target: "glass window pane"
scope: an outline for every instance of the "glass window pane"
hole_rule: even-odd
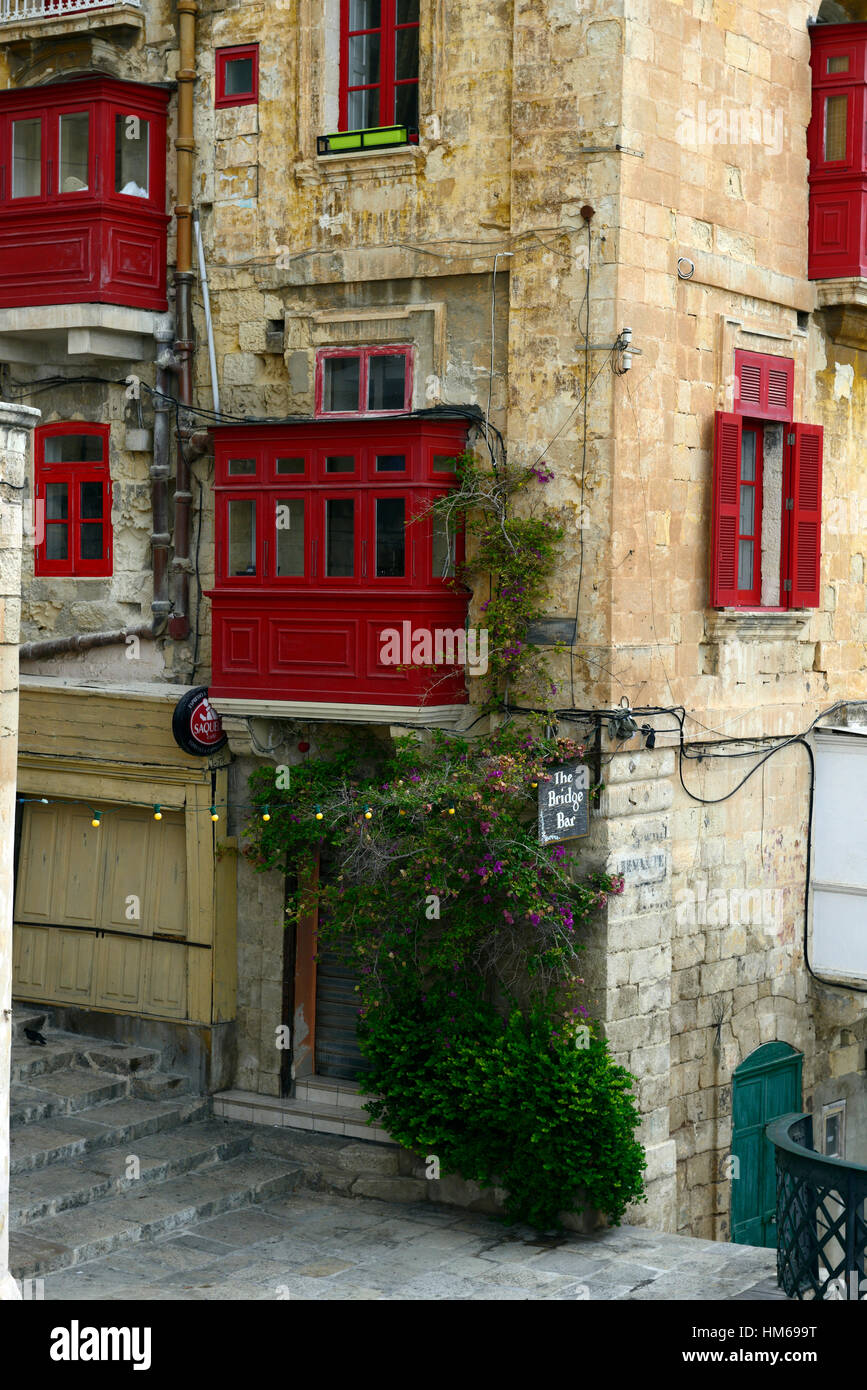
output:
[[[828,74],[841,73],[849,72],[849,59],[848,55],[839,55],[828,58],[826,71]]]
[[[41,189],[41,120],[37,118],[12,122],[12,198],[40,196]]]
[[[848,98],[846,93],[825,98],[824,158],[827,161],[839,161],[846,158],[846,134]]]
[[[350,0],[349,11],[349,30],[353,31],[365,29],[378,28],[381,22],[380,14],[381,10],[380,0]]]
[[[355,466],[355,456],[333,456],[326,459],[326,473],[353,473]]]
[[[230,59],[226,61],[224,72],[225,76],[225,95],[251,95],[253,91],[253,57],[249,56]]]
[[[742,486],[740,490],[740,508],[739,529],[741,536],[754,536],[755,489],[751,486]]]
[[[68,526],[55,524],[46,526],[46,558],[50,560],[68,560]]]
[[[351,577],[354,573],[354,500],[350,499],[327,499],[326,507],[326,577]]]
[[[101,523],[88,522],[81,525],[81,559],[86,560],[97,560],[102,558],[103,552],[103,528]]]
[[[402,577],[405,573],[405,498],[380,498],[376,500],[376,577]]]
[[[231,459],[229,462],[228,472],[230,476],[251,476],[255,475],[256,469],[256,463],[255,459]]]
[[[456,470],[456,459],[452,456],[434,455],[433,460],[433,472],[447,472],[454,473]]]
[[[115,191],[126,196],[149,197],[149,122],[135,115],[119,115],[115,116]]]
[[[301,458],[278,458],[276,461],[276,473],[284,475],[297,474],[303,475],[305,470],[305,461],[302,456]]]
[[[379,455],[376,459],[375,472],[404,472],[406,468],[406,460],[404,455]]]
[[[305,571],[304,563],[305,547],[305,506],[303,498],[277,499],[275,516],[277,565],[276,572],[278,576],[303,576]]]
[[[323,410],[327,412],[357,412],[360,408],[360,357],[336,357],[324,359],[323,370],[324,377]]]
[[[229,502],[229,574],[233,576],[256,574],[256,528],[255,499],[234,499]]]
[[[63,193],[76,192],[86,190],[89,185],[89,112],[60,115],[59,123],[60,137],[60,150],[59,192]]]
[[[395,106],[394,123],[414,129],[418,129],[419,117],[418,82],[398,85],[395,90]]]
[[[402,24],[406,23],[419,22],[419,0],[397,0],[397,23]]]
[[[46,520],[68,520],[68,485],[64,483],[48,483],[46,487]]]
[[[745,431],[742,436],[741,461],[741,476],[744,481],[755,481],[756,441],[756,434],[751,431]]]
[[[369,361],[368,410],[404,410],[406,401],[406,357],[403,353],[383,356],[372,356]]]
[[[350,38],[348,42],[348,87],[365,86],[378,83],[380,79],[380,34],[372,33]]]
[[[44,458],[46,463],[95,462],[103,462],[103,436],[99,434],[70,434],[48,436],[44,441]]]
[[[395,37],[395,80],[417,79],[419,68],[419,27],[397,30]]]
[[[738,589],[745,591],[753,590],[753,558],[754,542],[750,540],[739,540]]]
[[[369,129],[378,127],[380,123],[380,90],[378,86],[350,92],[348,98],[348,129],[354,130]]]
[[[445,518],[434,512],[433,517],[433,549],[432,570],[433,578],[438,579],[452,577],[455,573],[454,550],[454,538],[448,534]]]
[[[85,481],[80,484],[80,516],[85,519],[99,518],[103,517],[103,484],[99,481]]]

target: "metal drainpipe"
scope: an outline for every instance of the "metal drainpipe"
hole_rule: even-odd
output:
[[[155,621],[152,625],[142,624],[114,631],[81,634],[25,644],[19,647],[19,660],[24,661],[43,659],[73,652],[81,652],[101,647],[123,644],[129,636],[153,641],[159,635],[157,631],[159,624]]]
[[[155,334],[157,345],[154,409],[153,455],[150,470],[152,493],[152,537],[153,600],[152,607],[155,626],[165,621],[171,610],[168,588],[168,567],[171,538],[169,530],[168,485],[170,473],[170,413],[173,405],[166,397],[174,394],[170,381],[170,372],[177,363],[170,349],[174,336],[174,328],[169,322],[157,329]]]
[[[178,176],[178,199],[176,207],[177,252],[175,280],[177,327],[176,351],[179,359],[178,394],[182,405],[192,405],[192,371],[193,331],[191,301],[193,274],[192,249],[192,192],[195,145],[193,104],[195,73],[196,16],[198,11],[196,0],[178,0],[179,66],[178,73],[178,120],[176,141]],[[175,493],[174,591],[173,615],[169,620],[169,633],[176,640],[184,640],[189,634],[189,595],[190,565],[191,475],[183,435],[177,440],[176,488]]]

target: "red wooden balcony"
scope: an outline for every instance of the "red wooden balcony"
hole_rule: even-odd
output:
[[[161,88],[96,76],[49,86],[0,92],[0,308],[67,303],[105,303],[160,311],[166,309],[166,115],[169,93]]]
[[[429,503],[455,485],[453,459],[465,449],[466,425],[453,419],[425,420],[407,418],[328,420],[288,426],[216,428],[216,585],[212,592],[213,669],[210,695],[219,700],[411,706],[466,704],[465,669],[455,661],[454,635],[464,631],[468,596],[449,581],[463,555],[461,535],[448,535],[429,513]],[[431,633],[433,667],[424,662],[424,639],[412,650],[422,633]],[[399,659],[385,647],[388,631],[399,634]],[[437,666],[436,632],[444,635]]]
[[[867,117],[867,23],[846,23],[811,26],[813,106],[808,135],[808,152],[810,163],[810,208],[808,273],[810,279],[855,279],[867,276],[867,137],[864,124]]]

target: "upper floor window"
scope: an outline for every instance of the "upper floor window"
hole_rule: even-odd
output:
[[[36,516],[35,575],[81,577],[110,576],[112,571],[111,486],[108,457],[109,425],[76,422],[37,427],[34,442]]]
[[[96,76],[38,87],[0,91],[0,217],[3,251],[0,260],[0,307],[65,303],[111,303],[157,310],[165,309],[166,245],[166,117],[169,89]]]
[[[258,102],[259,44],[218,49],[216,53],[216,79],[215,106],[219,108],[252,104]]]
[[[405,412],[411,408],[413,352],[410,347],[372,347],[347,349],[322,349],[317,356],[316,415],[348,415]]]
[[[74,205],[117,199],[119,207],[135,197],[163,211],[165,202],[165,125],[163,93],[153,99],[141,100],[144,88],[96,79],[3,93],[0,102],[0,203],[3,211],[22,211],[37,204]]]
[[[811,25],[812,114],[807,136],[807,148],[810,165],[809,276],[814,279],[861,278],[867,274],[867,246],[862,232],[867,201],[867,32],[863,24],[842,23]]]
[[[819,606],[820,580],[823,427],[792,423],[793,361],[768,355],[737,351],[735,355],[735,413],[717,412],[715,424],[712,527],[711,604],[716,607],[806,608]]]
[[[341,0],[341,45],[339,129],[355,130],[399,125],[416,131],[419,121],[419,0]]]

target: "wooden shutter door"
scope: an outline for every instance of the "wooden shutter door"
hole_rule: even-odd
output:
[[[735,606],[738,601],[737,580],[740,458],[741,454],[742,420],[739,415],[715,412],[712,512],[710,602],[713,607]]]
[[[801,608],[819,607],[820,598],[821,523],[822,493],[823,426],[796,423],[793,427],[793,442],[791,456],[791,494],[793,501],[789,552],[791,588],[788,596],[790,607]]]

